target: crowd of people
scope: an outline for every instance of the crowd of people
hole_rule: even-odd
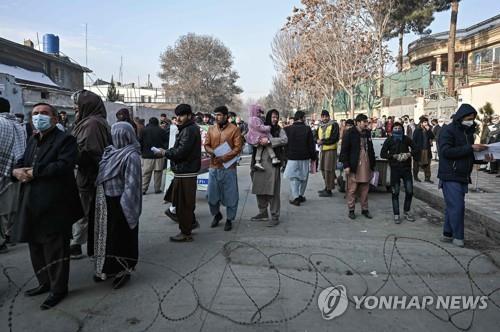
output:
[[[422,116],[417,124],[407,117],[379,119],[360,114],[354,119],[334,121],[327,110],[321,111],[321,119],[308,125],[305,112],[297,111],[292,119],[282,120],[277,109],[266,110],[258,105],[250,106],[248,124],[225,106],[216,107],[211,114],[194,113],[190,105],[182,103],[175,108],[175,117],[168,119],[165,113],[146,121],[132,117],[126,107],[116,113],[116,123],[109,127],[105,106],[99,96],[87,90],[81,90],[72,95],[77,119],[71,124],[66,115],[47,103],[34,104],[30,117],[32,132],[28,132],[27,126],[11,113],[8,100],[0,97],[0,179],[1,251],[7,251],[7,243],[28,242],[32,265],[40,285],[24,292],[28,296],[50,293],[40,308],[49,309],[56,305],[68,294],[69,260],[83,257],[82,246],[86,245],[88,256],[94,258],[93,280],[98,283],[112,278],[112,287],[119,289],[129,281],[139,256],[138,232],[143,195],[147,194],[152,177],[154,193],[162,193],[162,176],[167,160],[174,175],[163,199],[171,204],[164,213],[179,225],[179,233],[170,237],[173,242],[193,242],[192,231],[201,226],[195,215],[196,205],[197,177],[200,171],[203,150],[210,158],[207,200],[212,220],[210,226],[214,228],[225,218],[224,231],[231,231],[237,216],[239,198],[237,166],[244,144],[252,145],[251,168],[252,194],[256,194],[258,213],[250,220],[266,222],[270,228],[280,225],[281,175],[289,180],[290,190],[289,204],[299,207],[307,202],[305,194],[310,173],[320,169],[325,187],[318,192],[320,198],[334,197],[339,164],[346,177],[346,195],[347,217],[356,220],[355,205],[359,201],[362,216],[372,219],[368,201],[370,184],[376,184],[373,138],[386,136],[380,156],[388,160],[391,170],[392,203],[395,223],[416,220],[411,213],[413,181],[419,181],[418,172],[423,169],[426,181],[432,183],[430,172],[433,143],[437,143],[439,162],[438,176],[446,204],[445,220],[441,240],[464,247],[464,198],[474,162],[495,164],[490,155],[483,161],[475,160],[473,152],[487,149],[485,144],[474,144],[477,112],[472,106],[463,103],[446,126],[442,120],[430,121]],[[401,180],[405,189],[403,218],[400,217],[399,197]],[[176,125],[175,142],[170,142],[171,125]],[[203,124],[209,127],[203,140],[199,129]],[[492,128],[491,133],[498,136],[498,116]]]

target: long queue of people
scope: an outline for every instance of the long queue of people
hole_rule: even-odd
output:
[[[153,117],[145,127],[131,119],[127,110],[120,110],[116,116],[118,121],[110,127],[106,120],[106,110],[100,96],[82,89],[73,95],[77,118],[71,129],[66,131],[58,127],[59,113],[52,105],[45,103],[34,104],[31,116],[34,134],[26,141],[26,131],[9,111],[8,101],[0,99],[0,177],[0,196],[2,211],[2,238],[10,237],[10,242],[28,242],[33,267],[40,285],[25,292],[28,297],[50,293],[40,307],[47,310],[58,304],[68,293],[69,259],[82,257],[82,245],[86,244],[88,256],[94,258],[93,280],[98,283],[112,278],[112,287],[119,289],[129,281],[138,261],[138,231],[143,199],[153,176],[155,192],[160,192],[161,176],[165,161],[169,160],[174,176],[163,199],[172,204],[164,213],[178,224],[180,232],[170,237],[171,242],[193,242],[192,232],[201,226],[195,215],[197,179],[201,167],[202,147],[210,158],[207,198],[212,220],[210,226],[215,229],[224,218],[221,205],[226,207],[224,231],[231,231],[236,218],[239,200],[237,165],[244,142],[253,146],[251,165],[252,192],[257,198],[258,212],[251,221],[267,221],[267,226],[276,228],[280,223],[280,206],[281,170],[290,183],[290,204],[299,207],[306,202],[305,194],[312,163],[318,162],[325,185],[319,192],[319,197],[332,197],[336,182],[337,156],[347,177],[346,202],[349,219],[356,219],[355,204],[359,200],[362,217],[373,219],[368,204],[368,194],[375,167],[375,157],[369,118],[362,114],[340,126],[326,110],[321,113],[321,123],[314,130],[306,124],[305,112],[295,111],[293,123],[282,125],[278,109],[266,111],[258,105],[250,106],[248,123],[236,123],[236,118],[225,105],[213,109],[214,120],[203,141],[197,124],[205,118],[193,113],[189,104],[180,104],[175,108],[177,132],[174,144],[168,144],[162,123]],[[451,123],[441,129],[439,141],[439,178],[447,206],[441,240],[463,247],[464,199],[473,165],[476,161],[473,152],[486,150],[486,145],[472,143],[477,113],[472,106],[464,104],[456,112]],[[401,179],[406,191],[403,215],[406,221],[414,221],[411,210],[414,169],[410,160],[417,160],[420,166],[428,147],[425,121],[421,120],[422,133],[405,134],[405,123],[396,121],[391,124],[391,133],[384,143],[381,155],[390,162],[394,222],[400,224],[399,195]],[[424,143],[420,146],[416,138],[420,134]]]

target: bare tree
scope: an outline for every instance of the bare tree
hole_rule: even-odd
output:
[[[288,21],[286,28],[294,33],[301,43],[301,51],[299,55],[291,66],[303,83],[320,90],[331,106],[339,87],[349,96],[350,104],[350,116],[354,118],[356,87],[366,80],[374,78],[377,74],[379,57],[377,53],[379,48],[372,19],[366,5],[365,0],[301,0],[305,8],[299,9],[295,8],[294,12]]]
[[[168,93],[181,96],[184,101],[189,103],[198,111],[209,111],[217,106],[230,104],[235,96],[241,93],[242,89],[235,84],[239,77],[238,73],[232,69],[233,63],[231,52],[220,40],[210,36],[202,36],[191,33],[178,38],[174,46],[169,46],[160,58],[161,71],[158,76],[164,81],[163,86]]]

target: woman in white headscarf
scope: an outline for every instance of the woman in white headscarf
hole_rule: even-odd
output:
[[[137,140],[134,128],[128,122],[116,122],[111,129],[111,133],[113,145],[106,147],[101,161],[99,165],[99,171],[96,182],[97,188],[95,223],[95,240],[94,244],[95,262],[95,275],[93,279],[97,282],[114,276],[113,285],[115,289],[122,287],[130,278],[130,273],[135,267],[138,257],[138,223],[142,207],[141,174],[140,144]]]

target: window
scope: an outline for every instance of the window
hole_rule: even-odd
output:
[[[494,53],[494,64],[500,64],[500,47],[496,47],[498,48],[495,48]]]
[[[41,94],[41,99],[49,99],[49,92],[45,91],[42,91]]]

